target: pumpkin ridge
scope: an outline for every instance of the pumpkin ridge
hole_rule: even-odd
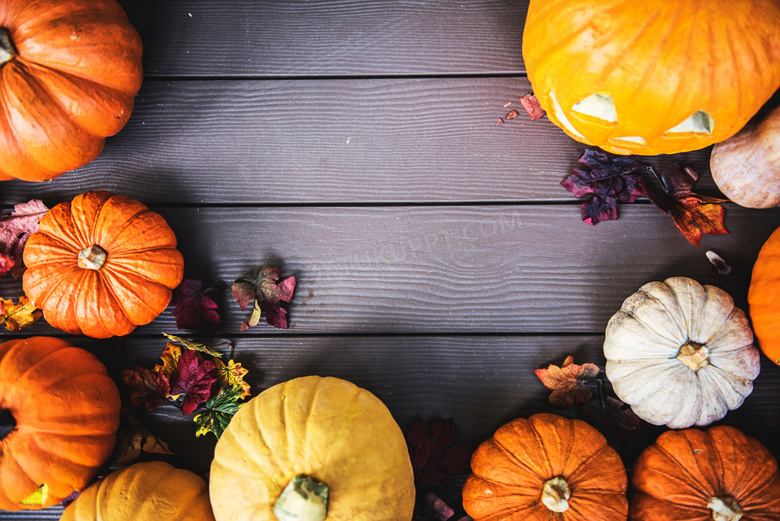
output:
[[[129,251],[139,251],[132,245],[141,237],[148,234],[157,235],[153,232],[160,230],[166,231],[165,235],[170,235],[170,241],[165,241],[159,245],[151,246],[142,251],[158,249],[165,245],[174,250],[177,245],[175,238],[170,227],[159,214],[148,209],[145,209],[128,218],[120,227],[113,228],[110,230],[104,230],[102,226],[99,228],[104,237],[102,246],[109,251],[117,254],[126,252],[129,242],[131,247]],[[140,223],[143,229],[141,234],[134,234],[132,237],[121,237],[129,228],[135,225],[137,220],[148,216],[154,220],[154,226],[149,226],[149,223]],[[117,242],[122,238],[122,242]],[[108,232],[109,236],[105,236]]]
[[[166,284],[159,279],[150,278],[146,273],[136,270],[132,264],[135,260],[132,255],[128,256],[117,256],[109,254],[110,260],[108,258],[100,272],[109,272],[123,277],[132,276],[142,279],[147,282],[156,284],[167,287],[169,289],[175,289],[179,284],[172,285]],[[167,261],[170,257],[179,254],[178,250],[173,248],[148,249],[142,253],[148,253],[159,252],[163,260],[154,262],[155,267],[159,272],[164,268],[178,272],[180,264],[177,262]]]
[[[497,439],[494,437],[491,442],[501,449],[503,453],[511,458],[519,467],[523,469],[529,474],[538,479],[540,484],[546,479],[543,476],[539,474],[535,468],[519,458],[508,448]],[[492,482],[505,484],[507,484],[499,481],[491,480]],[[538,445],[538,440],[536,440]]]
[[[167,301],[160,311],[151,306],[148,299],[150,287],[136,289],[139,291],[131,291],[131,286],[128,282],[128,277],[122,277],[123,273],[110,270],[102,270],[96,274],[100,279],[105,290],[116,302],[129,321],[135,325],[139,325],[136,320],[139,314],[138,309],[141,308],[147,311],[151,315],[157,316],[167,307],[172,297],[171,288],[155,282],[153,284],[167,290],[169,294]],[[116,290],[117,287],[127,288],[127,294],[131,294],[135,300],[131,303],[126,297],[128,296],[120,297]],[[143,278],[133,273],[129,272],[124,275],[132,276],[135,278]],[[144,295],[137,293],[142,290]]]
[[[676,470],[674,473],[670,472],[665,473],[667,479],[682,483],[686,485],[686,490],[690,489],[696,491],[701,499],[708,499],[708,494],[701,490],[700,481],[689,471],[688,467],[684,466],[668,449],[656,442],[655,449],[659,452],[658,456],[663,456],[665,460],[665,464],[674,466]],[[665,499],[652,495],[652,496],[657,499]],[[643,491],[645,494],[650,495],[647,491]],[[669,431],[672,432],[681,432],[679,431]]]
[[[256,426],[256,430],[262,443],[268,450],[270,454],[272,454],[275,461],[275,467],[280,468],[288,468],[290,465],[283,465],[278,451],[275,450],[268,442],[268,436],[264,429],[264,425],[259,416],[263,411],[258,407],[254,407],[252,419],[253,418]],[[244,448],[244,444],[249,442],[252,440],[248,440],[244,437],[235,436],[233,439]],[[257,460],[261,469],[264,461],[263,459]],[[284,394],[288,385],[286,382],[282,390],[282,394]],[[245,450],[245,453],[252,453],[251,446]],[[282,484],[275,483],[282,488],[287,484]]]
[[[576,468],[569,472],[564,476],[571,490],[571,497],[574,499],[578,491],[593,490],[605,491],[607,490],[597,488],[593,489],[576,487],[582,479],[579,475],[583,473],[580,471],[585,469],[592,461],[596,460],[598,464],[600,458],[604,457],[605,452],[609,454],[611,447],[605,444],[590,456],[579,464]]]
[[[645,301],[651,301],[657,303],[658,305],[672,322],[681,329],[680,333],[683,333],[686,337],[684,341],[688,340],[689,333],[683,315],[676,309],[670,309],[665,305],[663,301],[651,293],[640,288],[636,293],[641,293],[644,297]],[[634,319],[649,331],[657,334],[663,339],[673,343],[680,342],[679,338],[669,336],[665,333],[673,333],[665,330],[658,331],[657,327],[644,321],[635,313],[621,308],[619,311]],[[675,302],[679,309],[679,303],[675,296]],[[674,291],[670,292],[674,295]],[[676,318],[681,320],[673,320]]]
[[[34,363],[25,367],[23,372],[19,373],[18,370],[12,372],[15,377],[12,381],[5,373],[5,366],[16,361],[13,358],[14,351],[10,351],[0,358],[0,373],[3,377],[3,384],[6,388],[11,384],[23,381],[31,371],[35,369],[38,365],[51,356],[54,356],[57,352],[57,350],[52,350],[39,358],[36,359]],[[17,369],[16,365],[15,363],[12,368]]]

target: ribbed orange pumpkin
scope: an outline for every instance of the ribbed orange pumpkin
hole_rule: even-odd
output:
[[[775,521],[780,519],[780,478],[775,458],[761,443],[730,426],[716,426],[707,430],[691,429],[668,431],[660,435],[654,444],[643,451],[632,469],[632,486],[637,492],[632,494],[630,502],[630,519],[638,521],[660,521],[675,520],[698,521]]]
[[[95,158],[102,150],[107,136],[114,135],[125,125],[133,109],[134,98],[142,83],[141,40],[119,4],[114,0],[54,0],[40,1],[0,0],[0,131],[0,181],[16,178],[32,181],[44,181],[81,166]]]
[[[758,340],[758,345],[762,352],[775,363],[780,365],[780,269],[780,227],[767,240],[762,247],[754,265],[748,295],[749,314],[753,325],[754,332]]]
[[[208,486],[205,481],[192,472],[174,467],[164,462],[146,462],[135,464],[118,470],[91,486],[66,508],[60,521],[214,521],[208,495]]]
[[[780,4],[775,0],[652,0],[636,1],[614,0],[531,0],[523,36],[523,57],[534,92],[551,120],[574,139],[619,154],[668,154],[698,149],[726,139],[741,129],[780,86]]]
[[[516,419],[499,428],[492,438],[480,445],[471,460],[472,473],[466,481],[463,491],[463,506],[467,513],[477,521],[617,521],[626,520],[628,509],[626,494],[627,480],[625,468],[618,454],[608,445],[604,436],[585,422],[567,419],[553,414],[536,414],[527,419]]]
[[[106,192],[90,192],[77,196],[72,202],[59,204],[41,219],[39,231],[31,235],[25,246],[23,257],[27,268],[23,276],[24,291],[35,306],[43,310],[44,318],[52,325],[72,334],[82,334],[99,338],[129,334],[136,326],[149,323],[166,308],[183,276],[183,257],[176,247],[176,237],[164,219],[142,204],[127,197]]]
[[[118,389],[102,364],[95,356],[60,339],[45,337],[33,337],[3,342],[0,346],[0,510],[36,509],[57,504],[75,490],[83,490],[96,475],[113,450],[119,423],[120,401]],[[44,484],[48,493],[40,504],[22,503]]]

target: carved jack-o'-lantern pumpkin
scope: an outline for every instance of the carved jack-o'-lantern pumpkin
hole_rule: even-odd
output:
[[[523,57],[534,92],[551,120],[575,140],[618,154],[669,154],[699,149],[724,140],[737,132],[780,87],[780,5],[776,0],[709,0],[705,3],[689,0],[653,0],[630,2],[614,0],[531,0],[523,37]]]

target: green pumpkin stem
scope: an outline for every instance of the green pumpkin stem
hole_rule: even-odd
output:
[[[81,251],[79,254],[77,262],[79,267],[84,269],[100,270],[106,261],[108,253],[101,247],[95,244]]]
[[[12,59],[18,54],[14,46],[9,33],[8,29],[4,28],[0,28],[0,66],[6,63]]]
[[[743,515],[743,511],[733,496],[726,496],[722,497],[711,497],[707,506],[712,512],[712,519],[715,521],[739,521]]]
[[[566,480],[561,476],[557,476],[546,481],[543,485],[541,499],[542,503],[550,510],[557,513],[565,512],[569,507],[568,499],[572,496]]]
[[[15,430],[16,426],[16,421],[14,417],[9,409],[0,409],[0,440],[4,439],[10,433]]]
[[[328,497],[328,485],[309,476],[299,475],[292,479],[282,492],[274,507],[274,512],[279,521],[323,521],[327,517]]]

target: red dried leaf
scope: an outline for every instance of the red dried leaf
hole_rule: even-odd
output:
[[[593,225],[604,220],[618,219],[618,202],[631,203],[641,196],[646,195],[645,183],[640,172],[647,167],[634,156],[619,156],[609,155],[603,151],[586,149],[577,161],[588,169],[573,169],[574,173],[560,184],[579,198],[592,193],[594,195],[581,205],[583,222]]]
[[[503,124],[504,122],[504,120],[500,118],[499,118],[497,122],[497,126],[499,126]]]
[[[600,372],[598,365],[590,363],[579,365],[573,363],[573,357],[569,355],[561,366],[549,365],[547,369],[535,369],[535,374],[547,388],[553,391],[549,398],[550,405],[557,407],[568,407],[576,403],[583,403],[589,400],[592,393],[585,383],[597,377]]]
[[[170,386],[168,378],[162,371],[155,373],[143,367],[136,365],[134,369],[122,370],[122,376],[124,383],[131,388],[130,401],[130,406],[135,406],[143,403],[148,411],[152,411],[165,402],[166,398],[169,394]]]
[[[541,118],[545,113],[540,104],[538,100],[534,94],[529,94],[518,99],[529,116],[531,120],[535,120]]]
[[[515,110],[511,110],[507,115],[505,119],[508,120],[513,119],[513,118],[518,116],[518,112]]]
[[[698,247],[703,234],[719,235],[728,233],[724,224],[725,208],[720,204],[727,200],[695,194],[691,190],[699,175],[694,170],[688,167],[682,169],[677,162],[667,165],[664,169],[660,179],[662,188],[651,185],[647,186],[647,193],[651,201],[664,212],[672,217],[676,226],[687,240]]]
[[[181,412],[185,414],[192,414],[199,404],[209,399],[212,395],[212,387],[218,376],[214,362],[210,360],[201,360],[197,352],[185,349],[179,357],[176,370],[171,374],[170,383],[170,395],[185,394]]]
[[[288,325],[286,317],[287,311],[281,307],[281,302],[290,302],[293,296],[296,280],[294,275],[278,283],[281,273],[279,268],[260,267],[254,270],[253,276],[243,277],[235,281],[232,287],[233,297],[239,304],[242,310],[254,299],[255,303],[253,314],[242,323],[242,331],[258,323],[261,313],[265,313],[267,323],[275,327],[286,329]]]
[[[203,284],[200,280],[185,279],[176,290],[173,300],[174,309],[172,310],[178,329],[193,328],[202,328],[212,332],[220,326],[220,318],[217,304],[203,292]]]
[[[0,253],[0,276],[4,275],[10,271],[16,263],[14,259],[10,256]]]
[[[34,199],[26,203],[15,205],[13,212],[9,215],[0,217],[0,253],[9,256],[14,262],[13,266],[9,268],[12,276],[16,278],[20,277],[24,269],[22,259],[23,249],[29,236],[38,230],[39,221],[49,210],[40,200]]]
[[[633,431],[639,429],[641,424],[641,420],[633,411],[629,405],[616,398],[609,396],[605,397],[605,399],[608,413],[619,427],[627,431]]]
[[[452,419],[441,420],[435,417],[428,426],[423,420],[418,420],[406,434],[406,438],[418,490],[425,487],[433,486],[452,476],[463,475],[468,473],[470,457],[473,452],[472,448],[457,444],[457,427]]]

